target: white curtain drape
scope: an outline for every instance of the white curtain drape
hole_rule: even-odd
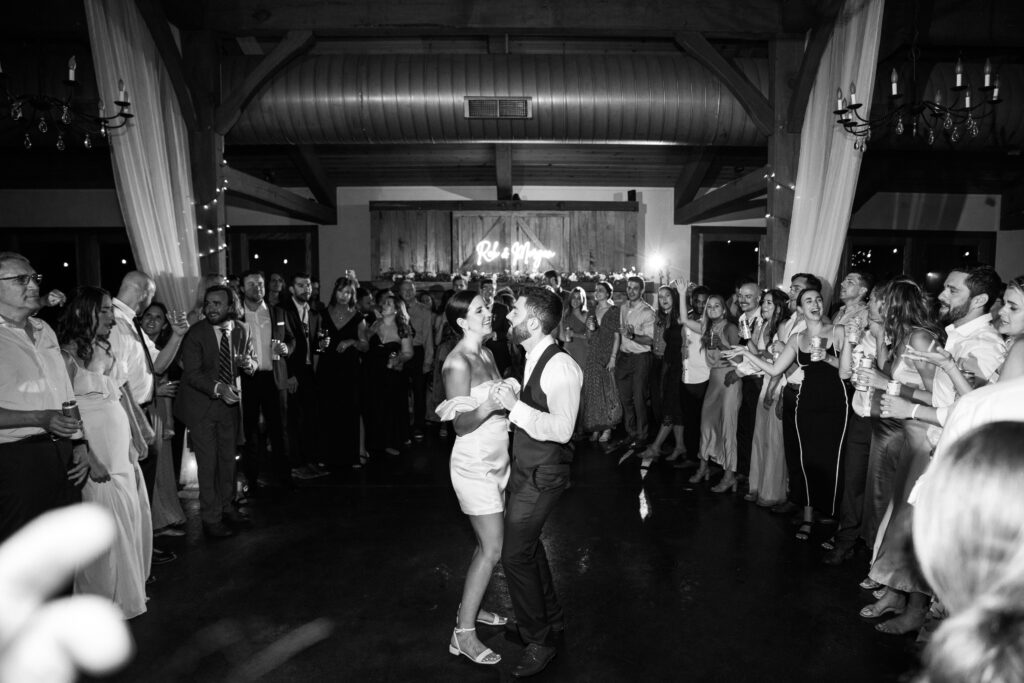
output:
[[[828,285],[836,279],[851,213],[863,152],[854,149],[854,138],[835,123],[836,88],[847,92],[851,81],[857,84],[858,101],[863,102],[862,112],[870,111],[876,68],[884,5],[884,0],[847,0],[839,15],[835,29],[821,61],[811,93],[801,133],[801,146],[786,261],[785,282],[798,272],[814,273]]]
[[[157,284],[157,299],[174,309],[185,311],[191,309],[193,292],[200,273],[188,151],[188,135],[166,70],[149,32],[133,0],[85,0],[90,40],[99,91],[108,115],[114,112],[119,79],[123,79],[134,118],[128,126],[109,133],[116,188],[137,267],[152,276]]]

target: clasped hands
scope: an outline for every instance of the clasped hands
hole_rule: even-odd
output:
[[[511,411],[519,399],[519,393],[509,381],[505,380],[495,384],[491,389],[489,393],[489,400],[506,410]]]

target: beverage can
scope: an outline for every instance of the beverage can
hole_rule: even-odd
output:
[[[862,331],[859,327],[854,327],[849,330],[848,337],[848,341],[852,344],[856,345],[860,342]]]
[[[63,415],[77,420],[81,420],[80,408],[77,405],[77,401],[72,400],[63,402],[61,410]]]
[[[812,350],[821,350],[824,346],[824,339],[819,336],[813,336],[810,340],[810,346]]]
[[[892,396],[899,396],[901,389],[901,383],[895,380],[890,380],[886,386],[886,394]]]

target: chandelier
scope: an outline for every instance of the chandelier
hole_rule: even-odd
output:
[[[899,137],[909,132],[912,138],[924,137],[928,145],[933,145],[938,135],[942,135],[952,143],[957,143],[965,136],[976,138],[979,132],[979,121],[994,115],[996,106],[1001,102],[999,74],[993,72],[990,60],[986,60],[978,93],[972,97],[972,87],[965,73],[962,59],[958,59],[954,67],[952,86],[945,98],[942,87],[936,90],[933,100],[916,100],[913,95],[905,98],[900,86],[900,78],[895,68],[891,71],[888,98],[890,103],[888,111],[874,118],[865,118],[859,113],[864,104],[857,101],[855,83],[850,82],[848,96],[838,89],[836,95],[836,123],[857,138],[854,144],[855,149],[866,150],[867,142],[875,135],[891,129]],[[917,68],[917,46],[911,49],[912,91],[916,92]]]
[[[22,142],[26,149],[31,149],[36,141],[53,132],[56,136],[55,147],[63,152],[70,141],[79,140],[84,148],[92,150],[94,138],[105,138],[110,130],[121,128],[128,124],[133,115],[127,111],[130,105],[123,80],[118,81],[118,95],[113,104],[117,106],[117,112],[110,116],[104,116],[104,103],[100,100],[96,114],[87,112],[74,102],[74,96],[81,83],[76,79],[77,62],[73,55],[68,62],[67,78],[63,82],[66,89],[65,96],[61,98],[46,94],[15,94],[10,91],[7,75],[0,66],[0,95],[4,104],[0,106],[0,121],[7,119],[22,126],[24,130]]]

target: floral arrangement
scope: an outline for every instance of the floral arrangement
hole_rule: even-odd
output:
[[[508,271],[488,271],[474,270],[457,273],[426,271],[411,271],[406,272],[394,271],[381,272],[378,279],[395,281],[404,280],[434,282],[449,281],[456,275],[460,275],[469,282],[475,282],[485,278],[492,278],[497,282],[522,283],[544,283],[544,277],[542,272]],[[604,281],[615,283],[623,282],[630,277],[638,276],[647,279],[643,272],[631,267],[608,271],[561,272],[563,283],[597,282]]]

